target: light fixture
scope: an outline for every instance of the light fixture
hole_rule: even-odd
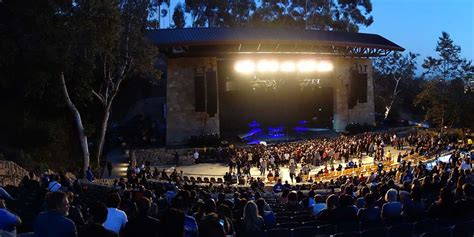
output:
[[[260,60],[257,65],[257,70],[260,72],[277,72],[279,69],[279,65],[278,61],[274,60]]]
[[[326,61],[320,61],[317,65],[317,71],[321,72],[325,72],[332,71],[333,69],[333,65],[330,63]]]
[[[247,59],[245,60],[240,60],[235,62],[234,68],[236,72],[244,74],[252,74],[256,72],[263,73],[269,73],[282,72],[286,73],[293,72],[303,73],[322,72],[327,72],[332,71],[334,67],[332,63],[328,61],[318,61],[311,59],[303,59],[296,61],[289,60],[285,60],[280,62],[276,60],[263,59],[256,61]]]
[[[296,66],[294,62],[292,61],[285,61],[280,64],[280,71],[285,72],[292,72],[296,71]]]
[[[238,61],[235,65],[234,68],[237,72],[245,74],[250,74],[254,72],[255,70],[255,64],[253,61],[249,60],[240,60],[242,61]]]
[[[300,60],[298,63],[298,71],[304,73],[313,72],[317,70],[317,62],[314,60]]]

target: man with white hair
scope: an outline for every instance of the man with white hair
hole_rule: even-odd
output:
[[[401,217],[402,209],[402,204],[398,201],[397,200],[398,192],[397,190],[392,188],[388,190],[385,196],[385,200],[386,202],[382,207],[381,216],[382,214],[382,219],[387,220],[395,220],[400,218]]]

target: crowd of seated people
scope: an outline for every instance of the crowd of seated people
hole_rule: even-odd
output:
[[[273,187],[268,187],[259,179],[253,180],[249,186],[239,186],[227,183],[201,185],[191,182],[182,182],[178,179],[152,182],[144,175],[128,180],[122,179],[112,187],[104,187],[75,180],[71,181],[66,175],[43,175],[40,180],[33,174],[25,178],[19,187],[6,186],[0,190],[0,236],[29,233],[39,236],[176,236],[182,237],[271,236],[276,233],[280,236],[303,236],[350,234],[345,236],[422,236],[430,236],[431,232],[457,234],[453,236],[472,236],[474,223],[474,179],[470,157],[460,158],[458,151],[464,144],[453,145],[454,153],[450,163],[439,163],[430,170],[422,163],[413,164],[404,161],[396,170],[374,172],[368,177],[342,175],[328,182],[294,185],[280,179]],[[439,146],[434,142],[427,145]]]

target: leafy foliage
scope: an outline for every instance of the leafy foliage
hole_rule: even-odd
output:
[[[379,114],[384,114],[384,119],[394,120],[403,119],[414,119],[418,114],[413,105],[414,96],[419,93],[421,89],[420,81],[415,77],[415,73],[417,66],[416,59],[419,55],[411,52],[404,54],[397,52],[395,52],[387,56],[375,59],[373,62],[374,66],[374,72],[375,98],[376,112]]]
[[[146,30],[147,12],[150,2],[145,0],[111,1],[80,1],[56,0],[44,1],[22,0],[5,0],[0,3],[0,30],[3,37],[0,38],[0,54],[9,56],[8,60],[0,56],[0,92],[10,91],[4,95],[8,105],[1,108],[3,120],[9,129],[5,129],[0,141],[5,150],[19,150],[18,157],[31,157],[35,160],[45,161],[58,167],[71,167],[80,156],[72,117],[65,105],[59,81],[60,71],[65,73],[72,100],[83,113],[82,118],[88,136],[95,137],[103,114],[103,106],[95,100],[92,91],[104,89],[120,75],[125,61],[129,60],[129,75],[136,77],[156,78],[153,69],[154,58],[157,51],[143,36]],[[110,81],[104,82],[105,73]]]
[[[370,14],[372,7],[370,0],[316,0],[312,1],[300,0],[262,0],[257,8],[256,0],[229,1],[215,0],[185,0],[186,12],[191,15],[192,27],[222,27],[241,26],[264,27],[278,27],[343,31],[357,32],[360,25],[368,26],[373,23],[373,18]]]
[[[465,84],[474,71],[471,62],[460,57],[461,48],[454,44],[448,33],[443,32],[437,43],[436,50],[439,56],[439,58],[427,57],[422,65],[425,70],[424,75],[429,77],[425,84],[421,93],[416,96],[415,104],[421,106],[425,114],[425,118],[433,122],[433,124],[441,127],[448,126],[460,126],[473,127],[472,121],[474,121],[472,113],[474,106],[474,102],[472,92],[465,93]]]
[[[180,3],[178,3],[175,7],[174,9],[173,16],[174,27],[177,28],[183,28],[185,25],[185,21],[184,8],[182,4]]]

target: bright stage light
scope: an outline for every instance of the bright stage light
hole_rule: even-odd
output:
[[[260,60],[257,65],[257,68],[259,72],[274,72],[278,71],[279,67],[279,63],[277,61],[273,60]]]
[[[240,60],[242,61],[238,61],[235,65],[234,68],[237,72],[245,74],[250,74],[254,72],[255,70],[255,64],[253,61],[249,60]]]
[[[328,61],[319,61],[311,59],[304,59],[297,61],[287,60],[279,62],[280,61],[274,60],[263,59],[258,61],[250,60],[241,60],[236,62],[234,66],[235,71],[239,73],[246,74],[251,74],[257,71],[260,73],[269,73],[282,72],[286,73],[293,72],[303,73],[322,72],[327,72],[331,71],[335,68],[332,63]]]
[[[305,72],[303,73],[309,72],[313,72],[317,70],[317,64],[315,60],[300,60],[298,63],[298,71],[301,72]]]
[[[292,61],[286,61],[280,64],[280,71],[285,72],[294,72],[296,70],[296,66],[294,62]]]
[[[322,61],[318,63],[317,67],[317,71],[321,72],[325,72],[332,71],[333,69],[333,65],[330,63],[326,61]]]

